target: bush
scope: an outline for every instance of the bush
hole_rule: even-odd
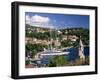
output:
[[[30,61],[28,59],[25,63],[25,65],[31,64],[30,63]]]
[[[48,67],[54,67],[59,66],[63,66],[67,65],[68,61],[66,57],[63,55],[59,55],[61,56],[56,56],[50,60],[49,65],[48,63]]]
[[[72,42],[69,40],[65,40],[61,42],[61,46],[63,47],[67,47],[72,46]]]
[[[28,53],[31,57],[32,58],[33,56],[33,59],[35,55],[39,52],[43,51],[45,49],[43,48],[48,48],[48,46],[47,45],[35,44],[26,44],[25,48],[27,55]]]

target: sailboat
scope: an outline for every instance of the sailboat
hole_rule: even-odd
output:
[[[84,62],[85,58],[84,51],[84,46],[81,39],[81,35],[80,37],[80,41],[79,46],[79,54],[80,60],[81,58]]]
[[[53,41],[52,34],[52,29],[50,29],[50,40],[47,42],[50,42],[50,45],[48,45],[48,49],[44,48],[44,51],[37,53],[34,59],[31,59],[31,61],[36,63],[38,67],[41,67],[41,59],[43,59],[43,56],[47,56],[52,55],[52,56],[59,55],[68,55],[69,53],[70,52],[66,52],[61,49],[57,49],[57,45],[54,49],[52,45]],[[56,34],[55,38],[56,36],[56,38],[55,40],[57,44],[59,41],[58,37],[57,36]],[[57,29],[56,31],[58,32]]]
[[[41,56],[50,55],[65,55],[69,54],[69,52],[65,52],[60,49],[57,49],[57,45],[54,49],[52,45],[53,41],[52,34],[52,29],[50,27],[50,48],[48,50],[41,52]],[[56,40],[55,40],[57,44],[59,41],[57,35],[56,36]],[[57,32],[58,34],[58,31],[59,30],[55,29]]]

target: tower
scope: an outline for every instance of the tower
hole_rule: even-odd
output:
[[[85,61],[84,48],[81,38],[82,37],[80,37],[79,50],[79,56],[82,61]]]

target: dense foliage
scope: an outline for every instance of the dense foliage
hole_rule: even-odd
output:
[[[43,51],[43,48],[47,48],[47,46],[46,45],[36,44],[26,44],[25,48],[26,50],[26,54],[29,53],[31,54],[31,58],[35,58],[33,57],[39,52]]]
[[[63,66],[65,66],[68,62],[66,57],[62,55],[58,56],[56,56],[51,59],[48,65],[50,67]]]
[[[67,47],[72,46],[72,42],[69,40],[65,40],[61,42],[61,46],[63,47]]]
[[[72,66],[85,65],[89,65],[89,56],[87,56],[85,57],[85,61],[81,60],[83,59],[78,58],[74,61],[72,62],[67,59],[69,58],[66,58],[66,57],[62,55],[63,56],[55,56],[55,57],[51,59],[49,63],[46,67],[51,67],[64,66]]]

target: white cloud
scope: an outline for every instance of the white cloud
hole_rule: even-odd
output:
[[[28,24],[32,26],[45,27],[49,28],[47,27],[52,28],[54,27],[52,26],[54,25],[50,24],[50,18],[49,17],[45,17],[38,15],[34,15],[30,17],[29,15],[26,15],[26,24]]]
[[[31,23],[31,19],[29,15],[26,15],[26,24],[30,24]]]
[[[35,15],[33,16],[32,16],[31,20],[33,21],[31,22],[40,23],[47,23],[45,24],[49,23],[50,19],[48,17],[38,16],[40,15]]]

